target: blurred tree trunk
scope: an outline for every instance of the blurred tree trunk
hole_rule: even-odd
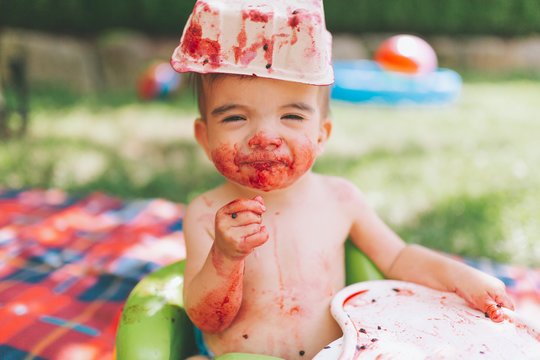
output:
[[[15,110],[19,115],[20,123],[15,133],[19,136],[25,135],[28,126],[29,104],[29,91],[27,75],[27,65],[25,53],[20,53],[11,59],[10,60],[9,65],[11,81],[17,100],[17,104]]]
[[[0,72],[0,138],[5,137],[7,132],[7,115],[4,97],[3,96],[3,83],[2,78],[3,80],[1,69]]]
[[[0,70],[0,138],[5,138],[12,135],[23,136],[27,132],[29,113],[29,92],[27,75],[26,70],[26,57],[22,53],[8,60],[8,65],[7,69],[10,74],[3,74]],[[13,101],[8,102],[4,95],[8,85],[8,80],[12,96],[9,96],[10,100],[13,96],[15,104],[11,104]],[[11,123],[15,120],[20,120],[17,126]]]

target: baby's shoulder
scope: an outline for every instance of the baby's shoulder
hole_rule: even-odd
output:
[[[340,201],[341,202],[345,202],[359,200],[361,197],[361,192],[359,188],[354,184],[348,180],[341,177],[337,176],[322,175],[318,174],[318,182],[320,187],[320,191],[327,195]]]
[[[320,180],[322,189],[321,192],[325,194],[321,197],[325,203],[325,209],[331,209],[334,213],[344,214],[344,218],[349,218],[353,221],[363,218],[372,211],[369,202],[359,188],[355,184],[344,178],[336,176],[327,176],[321,175]]]
[[[329,175],[320,174],[316,174],[320,182],[321,182],[327,186],[333,186],[331,187],[340,186],[348,186],[356,188],[356,187],[353,183],[348,180],[344,178],[339,176]]]
[[[218,206],[220,196],[219,195],[219,187],[208,191],[195,197],[194,199],[190,201],[186,208],[185,215],[188,219],[191,217],[198,217],[202,214],[207,213],[212,213],[216,211]]]

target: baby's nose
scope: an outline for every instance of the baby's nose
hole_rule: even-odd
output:
[[[248,146],[253,149],[257,147],[266,150],[271,151],[281,146],[282,142],[281,138],[262,131],[258,133],[249,141]]]

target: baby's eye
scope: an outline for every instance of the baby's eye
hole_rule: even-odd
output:
[[[282,115],[282,119],[296,120],[300,120],[300,121],[305,119],[304,117],[296,114],[288,114],[283,116]]]
[[[233,115],[234,116],[229,116],[223,119],[221,122],[225,123],[229,122],[233,122],[245,120],[245,118],[241,116]]]

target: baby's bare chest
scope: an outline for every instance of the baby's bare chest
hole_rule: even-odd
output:
[[[244,278],[244,289],[245,299],[260,302],[267,303],[271,306],[276,306],[281,310],[287,308],[294,313],[297,308],[297,304],[314,297],[318,298],[331,296],[344,285],[344,254],[343,245],[348,233],[348,229],[345,222],[333,221],[326,222],[320,219],[312,219],[306,218],[292,223],[288,221],[280,221],[279,215],[266,221],[266,225],[270,236],[268,241],[257,249],[247,258]]]
[[[284,234],[271,237],[268,242],[259,248],[247,258],[244,277],[242,306],[233,324],[227,331],[227,340],[241,339],[241,345],[256,349],[267,345],[270,338],[272,345],[270,353],[282,354],[284,358],[291,358],[303,349],[319,349],[339,335],[339,329],[330,316],[330,301],[334,294],[344,286],[343,246],[341,241],[334,240],[322,241],[311,239],[311,245],[307,238],[310,232],[305,232],[306,237],[296,238],[296,234],[293,230],[289,236]]]

